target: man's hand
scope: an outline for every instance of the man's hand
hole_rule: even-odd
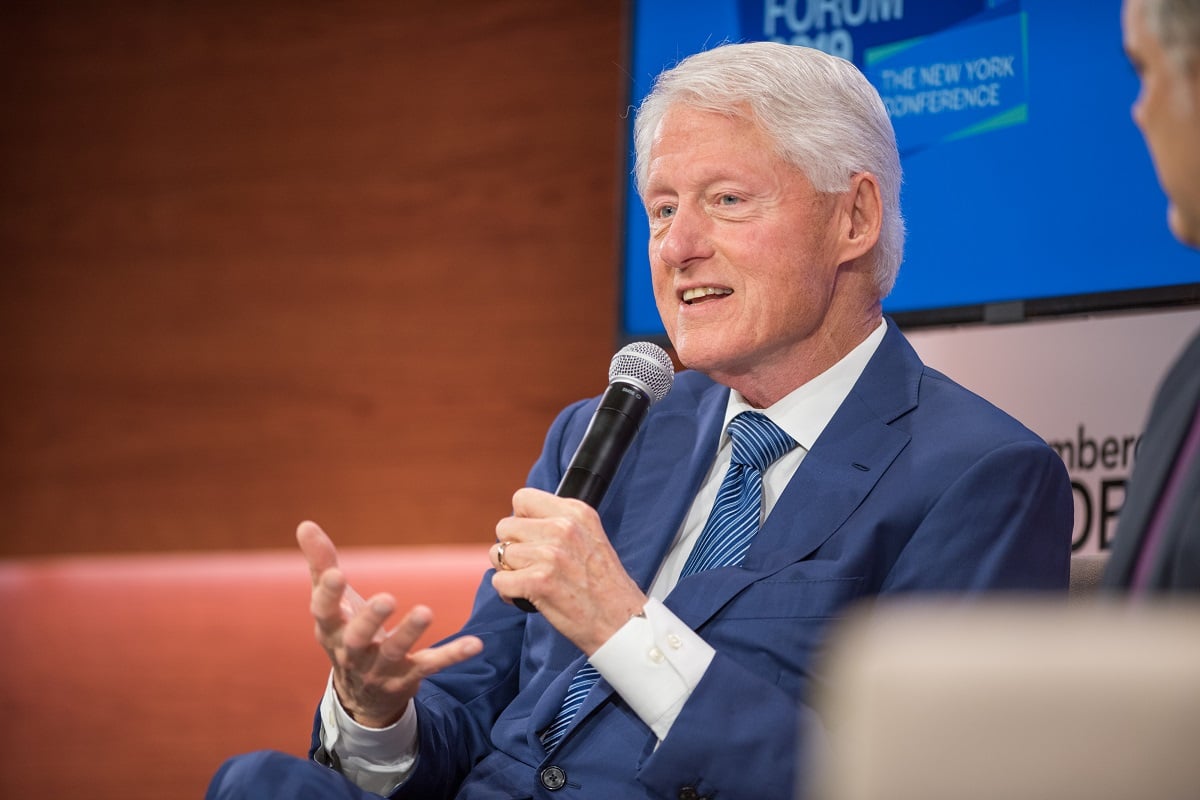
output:
[[[501,520],[496,527],[498,543],[491,550],[491,560],[497,570],[491,583],[504,599],[524,598],[532,602],[548,622],[590,656],[634,615],[640,613],[648,598],[626,572],[601,525],[597,512],[581,500],[562,498],[540,490],[527,488],[519,490],[513,497],[513,516]]]
[[[412,651],[413,646],[432,621],[431,609],[420,605],[413,607],[393,630],[383,627],[395,610],[395,599],[389,594],[378,594],[365,601],[348,585],[338,566],[336,550],[332,541],[314,522],[303,522],[297,529],[297,540],[310,568],[312,582],[311,611],[316,622],[315,633],[318,642],[326,651],[332,663],[334,688],[343,707],[361,725],[377,728],[386,727],[399,719],[416,693],[423,678],[480,653],[483,647],[482,641],[475,636],[465,636],[440,646]]]

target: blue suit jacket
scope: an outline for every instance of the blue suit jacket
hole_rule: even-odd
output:
[[[546,753],[537,735],[551,720],[583,655],[538,614],[527,615],[498,600],[486,574],[464,631],[484,640],[483,655],[426,680],[418,699],[420,754],[414,775],[394,796],[420,798],[677,798],[684,787],[694,787],[694,796],[791,798],[804,699],[815,680],[813,664],[829,621],[861,597],[908,592],[974,592],[993,589],[1058,590],[1067,586],[1073,502],[1066,472],[1057,454],[1015,420],[923,364],[892,323],[887,335],[852,391],[801,464],[739,567],[721,568],[683,578],[664,602],[716,649],[716,657],[662,744],[603,680],[556,751]],[[729,390],[694,372],[682,372],[667,398],[652,408],[599,509],[606,530],[630,575],[647,589],[675,536],[717,449]],[[553,425],[528,483],[553,492],[597,406],[594,398],[564,410]],[[551,794],[538,778],[551,765],[563,771],[567,785]]]

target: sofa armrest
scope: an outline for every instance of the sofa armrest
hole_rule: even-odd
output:
[[[0,632],[6,653],[0,661],[0,708],[4,716],[0,746],[0,797],[75,796],[126,798],[200,797],[217,766],[231,754],[271,748],[303,756],[307,750],[313,714],[328,676],[328,660],[314,641],[308,568],[298,551],[70,557],[0,561]],[[350,583],[366,597],[381,590],[395,594],[401,611],[418,602],[431,606],[435,620],[423,643],[454,633],[468,615],[478,583],[489,566],[486,545],[342,550],[339,558]]]

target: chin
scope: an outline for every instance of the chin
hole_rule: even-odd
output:
[[[685,368],[704,372],[708,372],[715,363],[720,362],[712,345],[697,341],[697,337],[689,337],[685,335],[681,337],[672,339],[678,359]]]
[[[1168,215],[1168,225],[1173,235],[1183,244],[1200,249],[1200,217],[1185,215],[1177,206],[1171,205]]]

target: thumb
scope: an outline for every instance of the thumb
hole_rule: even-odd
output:
[[[313,584],[317,584],[322,574],[327,570],[338,566],[337,551],[332,541],[316,523],[309,521],[304,521],[297,527],[296,538],[302,552],[309,566]]]

